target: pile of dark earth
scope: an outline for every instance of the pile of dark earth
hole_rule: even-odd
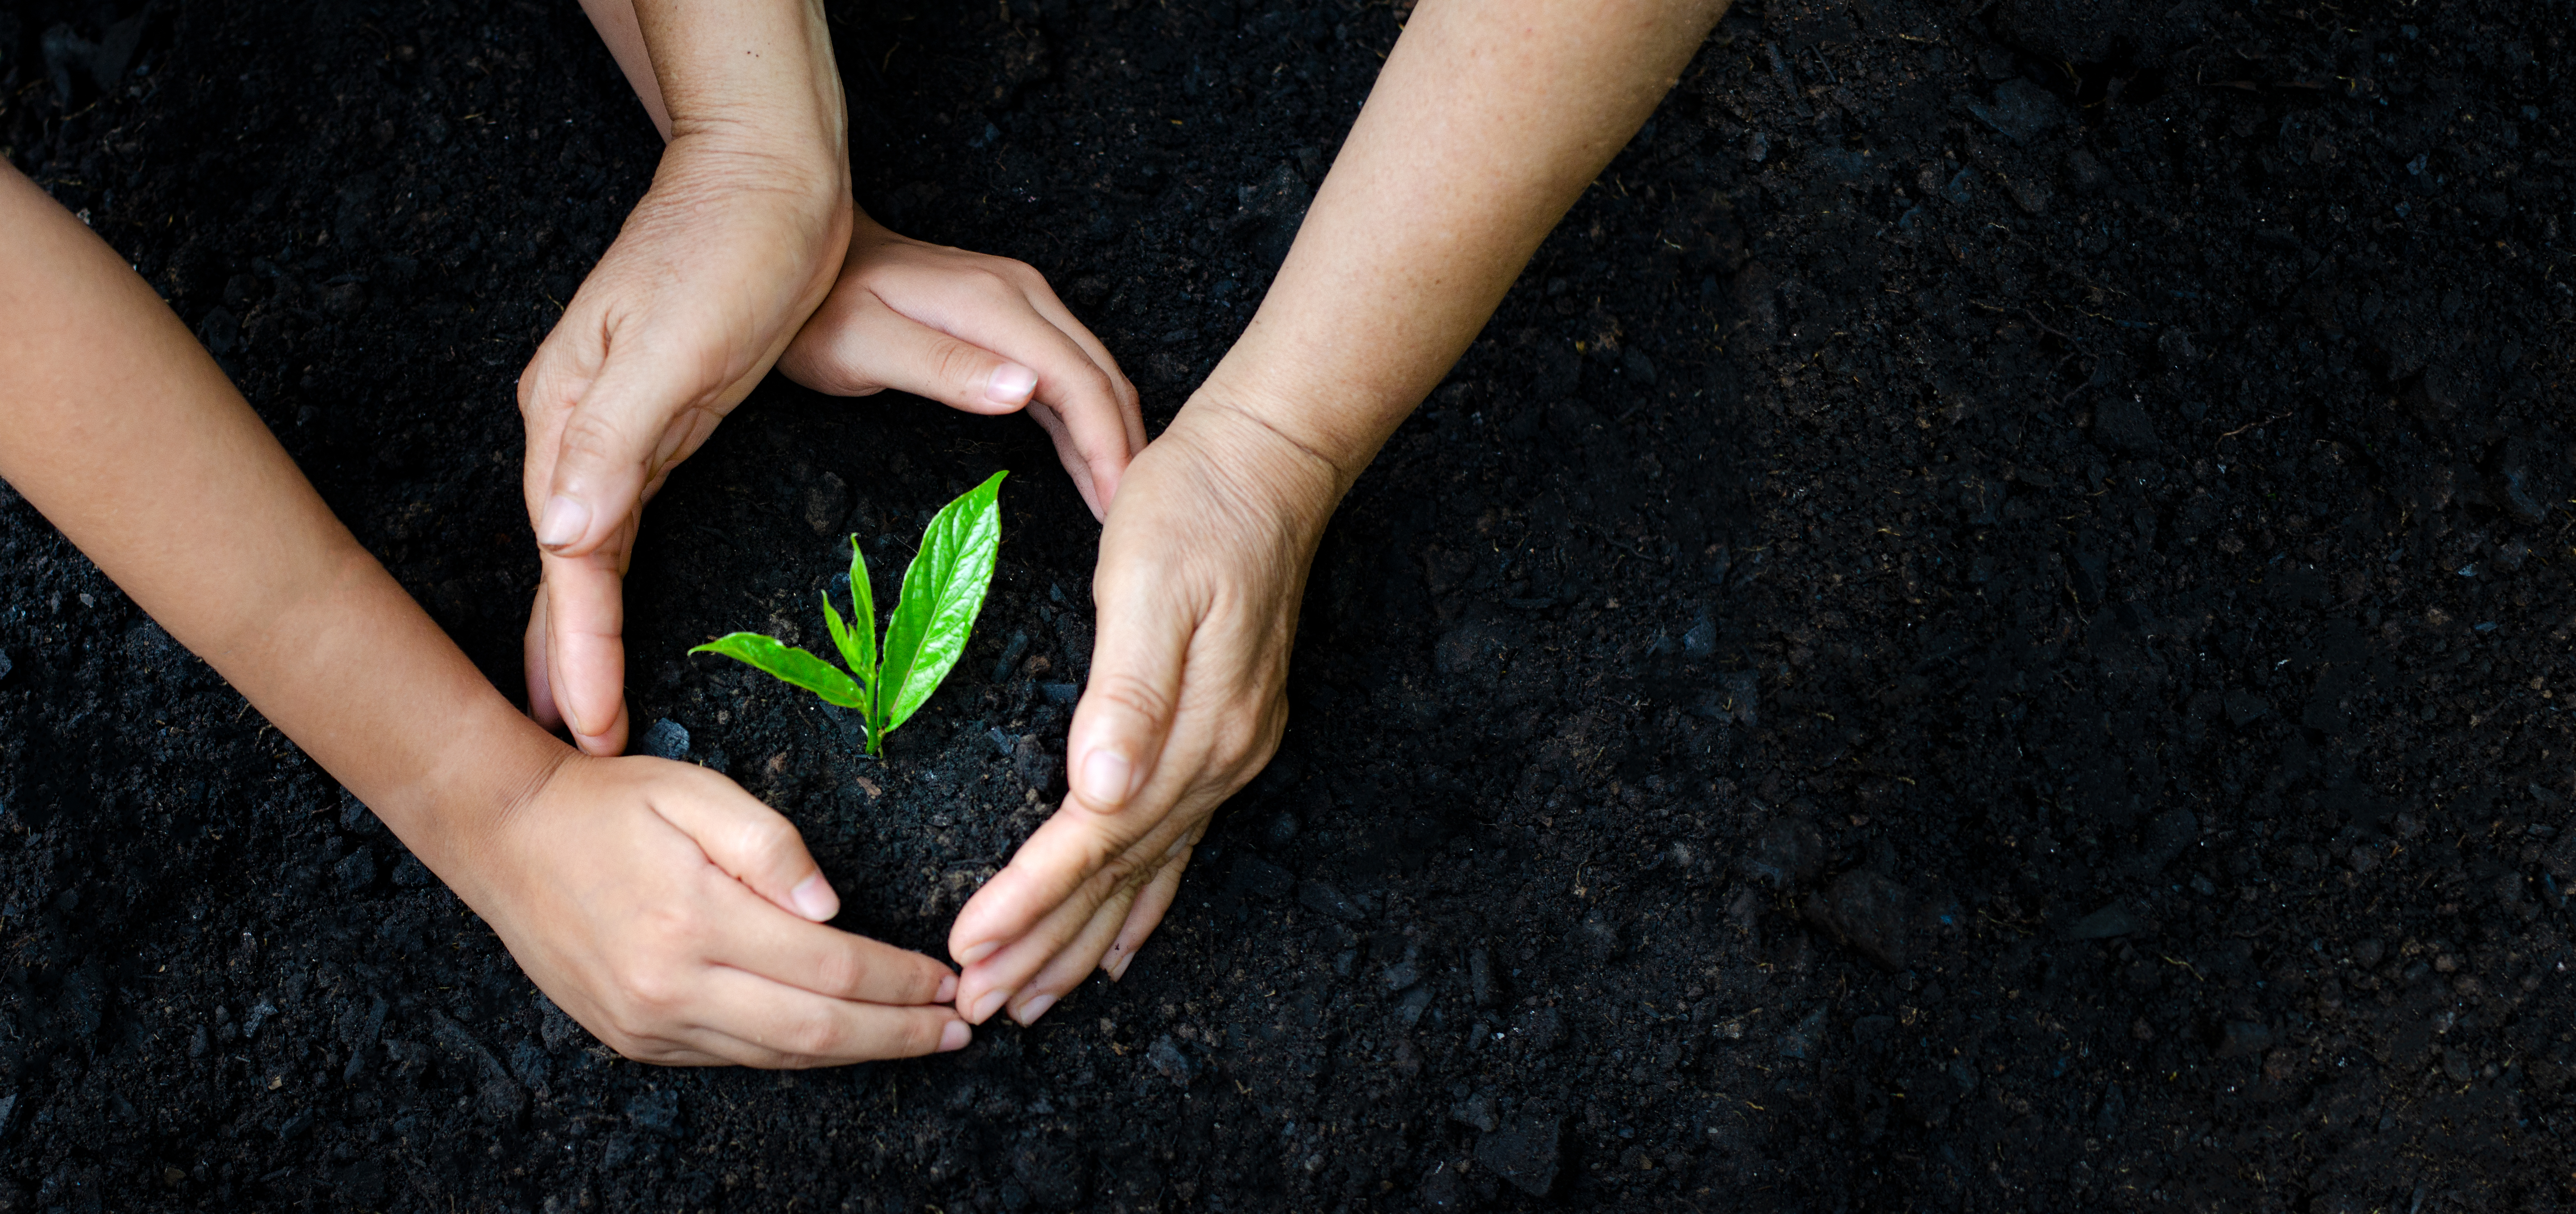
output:
[[[1032,1030],[988,1027],[964,1055],[804,1074],[667,1071],[618,1060],[541,999],[490,934],[376,823],[12,495],[0,514],[0,1210],[856,1210],[2046,1209],[2549,1210],[2569,1201],[2571,808],[2569,379],[2570,53],[2563,5],[1775,0],[1740,6],[1537,258],[1488,331],[1353,493],[1311,583],[1280,758],[1219,816],[1167,922],[1122,984],[1087,984]],[[0,15],[0,149],[119,248],[216,352],[343,517],[506,689],[535,567],[519,502],[514,375],[648,181],[657,141],[574,5],[117,4],[32,0]],[[843,925],[937,952],[952,912],[1048,810],[1093,628],[1086,593],[1096,531],[1034,427],[897,400],[833,401],[772,382],[673,481],[652,512],[630,593],[637,715],[654,747],[727,772],[795,818],[850,901]],[[1025,258],[1053,276],[1167,420],[1245,321],[1406,13],[1382,2],[834,3],[863,203],[902,232]],[[1004,563],[967,659],[880,764],[861,758],[850,722],[686,644],[740,627],[812,639],[844,534],[863,536],[888,591],[928,510],[1006,466]]]

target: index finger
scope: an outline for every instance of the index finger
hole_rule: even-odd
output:
[[[780,983],[833,998],[874,1004],[910,1006],[946,1003],[954,997],[957,978],[946,966],[923,954],[796,917],[735,881],[727,881],[733,892],[719,895],[719,905],[731,904],[705,951],[706,961],[743,970]]]

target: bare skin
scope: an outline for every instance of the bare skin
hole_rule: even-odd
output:
[[[528,435],[524,488],[545,571],[526,639],[531,714],[594,755],[622,752],[629,728],[623,696],[622,585],[644,503],[774,366],[816,391],[859,397],[894,388],[978,414],[1026,411],[1045,429],[1094,515],[1105,514],[1130,458],[1146,443],[1136,393],[1108,352],[1025,263],[909,240],[874,223],[851,202],[845,106],[819,4],[804,0],[586,0],[585,7],[668,143],[653,185],[528,366],[519,389]]]
[[[116,253],[11,167],[0,161],[0,473],[176,638],[203,657],[288,737],[360,798],[498,934],[540,988],[610,1045],[632,1058],[673,1064],[820,1065],[961,1048],[972,1034],[950,1007],[955,976],[935,960],[826,927],[839,902],[789,823],[717,774],[652,758],[592,759],[560,743],[504,700],[339,522],[185,328]]]
[[[957,1006],[976,1024],[1002,1009],[1031,1023],[1098,966],[1118,978],[1169,907],[1210,812],[1269,761],[1286,720],[1285,674],[1307,570],[1326,520],[1378,448],[1464,352],[1547,232],[1650,114],[1726,6],[1717,0],[1422,0],[1394,49],[1256,318],[1171,425],[1131,464],[1108,518],[1093,589],[1100,627],[1087,688],[1070,729],[1070,793],[1059,810],[959,914],[949,944],[962,969]]]

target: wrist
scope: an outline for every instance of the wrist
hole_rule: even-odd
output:
[[[1260,507],[1260,516],[1273,520],[1292,539],[1310,543],[1321,535],[1326,523],[1375,450],[1309,432],[1284,400],[1210,376],[1152,446],[1184,448],[1206,472]]]

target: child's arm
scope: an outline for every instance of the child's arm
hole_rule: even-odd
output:
[[[1024,263],[906,240],[871,222],[851,204],[845,108],[823,16],[815,0],[584,0],[585,8],[669,143],[652,187],[529,365],[520,389],[528,433],[525,492],[543,555],[544,576],[526,640],[530,711],[544,724],[563,723],[588,752],[615,754],[625,745],[621,586],[642,508],[672,466],[689,456],[775,363],[803,385],[840,395],[866,395],[892,387],[976,413],[1027,411],[1046,429],[1094,513],[1104,513],[1131,454],[1145,443],[1136,395],[1106,351]]]
[[[950,951],[963,965],[958,1006],[977,1023],[1005,1004],[1025,1023],[1101,964],[1117,976],[1167,908],[1210,811],[1268,762],[1285,722],[1284,678],[1306,571],[1326,519],[1378,448],[1468,346],[1545,235],[1648,116],[1726,5],[1724,0],[1422,0],[1395,47],[1256,318],[1172,425],[1133,462],[1105,531],[1093,590],[1100,621],[1088,687],[1070,729],[1068,768],[1073,795],[959,914]]]
[[[823,927],[838,903],[790,824],[718,776],[680,763],[582,758],[515,712],[341,525],[182,325],[116,254],[6,163],[0,161],[0,473],[167,630],[210,663],[288,736],[358,796],[500,934],[531,977],[570,1013],[628,1056],[661,1062],[791,1065],[926,1053],[965,1044],[966,1028],[943,1006],[955,979],[934,960]]]

